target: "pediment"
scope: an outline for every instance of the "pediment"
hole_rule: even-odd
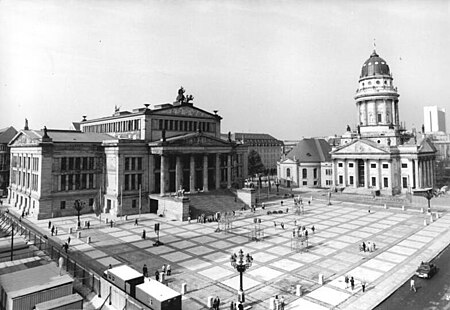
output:
[[[429,141],[427,140],[423,140],[423,141],[419,148],[419,153],[435,153],[437,151],[433,144]]]
[[[182,136],[176,137],[172,137],[163,142],[164,141],[158,141],[156,144],[160,146],[181,146],[200,147],[198,146],[207,147],[228,147],[233,146],[236,144],[212,136],[206,135],[202,133],[198,133],[194,134],[190,134]]]
[[[16,146],[20,146],[37,145],[40,141],[39,137],[35,136],[33,136],[33,137],[24,132],[19,132],[11,141],[8,145],[12,147]]]
[[[153,109],[152,114],[157,115],[167,115],[193,117],[200,118],[204,118],[215,119],[216,117],[215,115],[195,107],[188,105],[182,105],[180,106],[175,106],[158,110],[154,110]]]
[[[345,145],[337,150],[333,151],[332,154],[356,154],[361,153],[384,154],[389,153],[384,150],[384,149],[376,147],[377,146],[371,145],[371,144],[361,140],[357,140],[357,141],[351,143],[347,145]]]
[[[280,162],[280,164],[296,164],[298,163],[294,160],[289,158],[286,158],[286,159]]]

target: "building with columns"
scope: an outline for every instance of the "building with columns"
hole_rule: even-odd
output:
[[[391,195],[408,192],[414,189],[433,187],[435,183],[435,157],[436,149],[429,139],[422,135],[407,133],[400,123],[399,106],[399,94],[393,84],[393,79],[388,64],[374,51],[362,66],[358,88],[354,97],[358,114],[357,123],[357,128],[352,130],[348,125],[347,132],[342,136],[340,146],[333,148],[331,152],[334,186],[366,190],[379,190],[382,194]]]
[[[10,151],[8,145],[12,138],[17,134],[17,130],[11,126],[6,128],[0,129],[0,197],[1,197],[7,194],[7,189],[9,185],[10,167]]]
[[[10,144],[12,160],[11,169],[14,182],[9,189],[9,198],[12,204],[20,209],[33,210],[32,214],[38,218],[74,214],[72,206],[75,199],[83,199],[91,207],[95,201],[100,202],[104,212],[119,216],[141,212],[157,212],[159,202],[172,203],[166,198],[175,194],[205,192],[221,188],[242,187],[247,174],[248,152],[247,147],[230,139],[220,139],[220,122],[222,118],[216,113],[210,113],[194,106],[192,102],[193,96],[184,97],[184,89],[180,88],[175,103],[158,105],[151,109],[149,105],[130,111],[121,111],[116,108],[113,115],[94,119],[84,118],[77,126],[80,130],[59,131],[61,130],[20,131]]]

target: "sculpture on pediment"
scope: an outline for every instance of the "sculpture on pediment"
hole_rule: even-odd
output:
[[[349,125],[347,125],[346,131],[349,132],[351,132],[351,129]]]
[[[179,90],[178,89],[178,94],[176,98],[176,102],[183,103],[185,101],[185,97],[184,95],[185,91],[183,87],[181,86]]]
[[[25,118],[25,123],[24,130],[29,130],[28,121],[29,120]]]
[[[43,138],[49,138],[47,131],[47,127],[45,125],[44,127],[43,131],[44,129],[44,134]]]

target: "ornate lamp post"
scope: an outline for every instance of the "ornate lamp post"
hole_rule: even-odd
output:
[[[239,251],[237,256],[236,253],[231,255],[230,260],[231,265],[240,273],[240,290],[239,288],[238,294],[239,302],[244,303],[245,301],[245,297],[243,287],[243,273],[252,266],[253,259],[251,255],[250,254],[244,255],[244,253],[242,249],[240,250]]]

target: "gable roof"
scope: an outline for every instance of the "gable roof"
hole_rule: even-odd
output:
[[[48,142],[59,143],[100,143],[105,140],[117,139],[110,135],[102,133],[98,133],[84,132],[72,130],[62,130],[48,129],[47,134],[49,138]],[[43,142],[44,134],[44,130],[21,130],[11,141],[9,144],[10,146],[16,145],[37,144]]]
[[[360,154],[365,153],[374,153],[385,154],[389,153],[385,146],[380,145],[373,141],[366,139],[357,139],[348,144],[345,144],[332,151],[332,154],[352,154],[356,153]]]
[[[330,154],[331,148],[330,146],[324,139],[308,138],[302,140],[288,153],[286,157],[293,160],[297,160],[300,162],[324,162],[332,160]]]
[[[0,144],[8,144],[14,137],[17,133],[17,131],[14,127],[10,126],[2,129],[0,129]]]

